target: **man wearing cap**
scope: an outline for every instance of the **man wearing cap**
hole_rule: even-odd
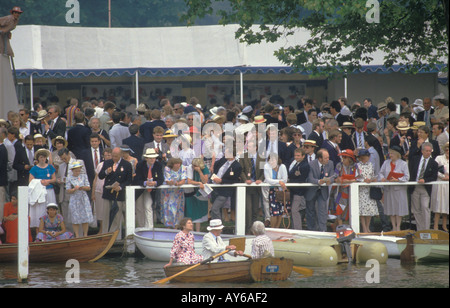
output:
[[[312,140],[305,140],[305,141],[302,146],[302,147],[305,151],[305,160],[309,163],[316,159],[315,149],[317,148],[316,141]]]
[[[15,29],[19,21],[20,15],[24,12],[18,6],[14,6],[11,11],[11,15],[3,17],[0,17],[0,54],[8,55],[9,56],[14,57],[14,53],[11,47],[10,43],[11,35],[11,31]]]
[[[203,259],[205,260],[222,252],[226,250],[235,250],[237,246],[233,245],[226,245],[220,236],[224,227],[222,223],[221,219],[212,219],[209,226],[207,227],[208,233],[203,237],[202,244],[203,249],[202,252]],[[236,254],[241,255],[244,253],[241,251],[237,251],[235,252],[229,252],[230,255],[234,255]],[[213,261],[223,261],[226,259],[222,256],[218,259]]]
[[[163,166],[157,159],[159,155],[154,148],[148,148],[143,156],[145,158],[136,165],[136,174],[133,180],[133,185],[148,187],[157,187],[163,184],[164,180]],[[156,189],[141,190],[141,189],[136,191],[136,222],[138,227],[152,228],[154,219],[153,208],[159,210],[161,205],[153,203],[156,201]],[[156,216],[158,216],[158,212]]]

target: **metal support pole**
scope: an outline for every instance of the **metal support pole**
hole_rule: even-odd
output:
[[[29,229],[28,196],[28,187],[24,186],[20,186],[18,190],[18,255],[18,282],[22,283],[26,282],[28,278],[29,266]]]
[[[31,72],[30,77],[30,102],[31,108],[30,110],[34,111],[34,103],[33,99],[34,95],[33,88],[33,75]]]
[[[244,73],[240,72],[240,94],[241,106],[245,105],[244,104],[244,95],[243,91],[244,93],[243,86],[243,74]]]
[[[135,76],[135,86],[136,96],[135,94],[136,100],[136,109],[139,105],[139,73],[140,72],[136,71]]]

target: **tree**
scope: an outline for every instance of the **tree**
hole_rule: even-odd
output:
[[[250,44],[265,42],[273,42],[284,36],[294,35],[298,29],[303,28],[309,31],[311,35],[305,44],[278,49],[275,54],[280,61],[302,72],[307,72],[314,76],[324,76],[333,77],[350,73],[373,61],[372,54],[377,50],[385,53],[384,66],[388,68],[394,65],[403,65],[409,73],[441,69],[443,63],[447,62],[447,66],[442,69],[446,72],[448,68],[448,0],[355,0],[351,1],[329,0],[229,0],[229,9],[214,10],[212,4],[224,0],[185,0],[188,8],[187,12],[182,18],[189,25],[194,24],[198,18],[213,14],[220,16],[220,24],[225,25],[235,23],[240,25],[235,36],[243,42]],[[259,30],[255,31],[254,25],[259,25]]]

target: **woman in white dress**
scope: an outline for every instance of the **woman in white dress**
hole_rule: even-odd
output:
[[[360,186],[359,189],[359,211],[363,232],[367,233],[371,232],[369,228],[371,217],[379,215],[376,200],[370,198],[370,186]],[[360,176],[358,177],[358,181],[369,183],[374,182],[376,179],[372,162],[370,162],[370,152],[365,149],[360,149],[358,152],[359,163],[358,164]]]
[[[434,221],[434,229],[438,231],[438,226],[440,217],[442,214],[442,226],[444,231],[448,232],[447,225],[447,220],[449,213],[449,185],[433,185],[431,200],[431,204],[432,210],[435,214]],[[439,167],[438,177],[439,181],[449,181],[449,142],[447,142],[444,147],[444,154],[437,157],[436,161]]]
[[[408,215],[408,209],[407,186],[405,185],[398,186],[386,185],[384,188],[384,204],[385,214],[390,217],[393,229],[393,231],[400,231],[400,228],[402,217]],[[409,171],[407,163],[401,159],[403,156],[403,149],[398,146],[394,146],[389,149],[389,158],[383,164],[380,170],[378,177],[381,182],[407,182],[409,179]]]

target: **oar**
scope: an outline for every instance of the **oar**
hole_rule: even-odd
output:
[[[293,270],[298,273],[301,274],[306,277],[309,277],[313,275],[314,271],[310,269],[304,267],[294,266],[293,265]],[[252,257],[251,256],[247,254],[243,254],[243,256],[249,258],[247,259],[252,259]]]
[[[205,260],[190,267],[171,276],[157,281],[152,283],[155,284],[163,284],[171,280],[176,277],[185,273],[199,266],[207,263],[212,261],[217,258],[229,252],[231,250],[226,250],[222,252]]]

